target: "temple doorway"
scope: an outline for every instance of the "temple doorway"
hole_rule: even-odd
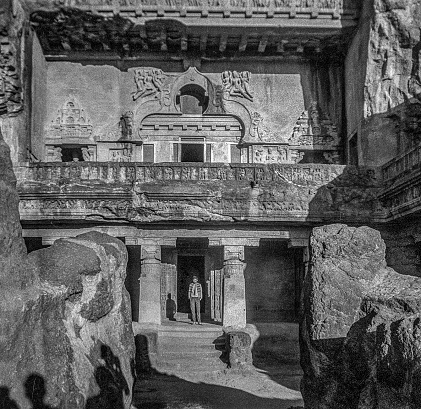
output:
[[[190,303],[188,297],[188,289],[194,275],[198,277],[199,282],[202,286],[203,296],[201,303],[201,310],[202,316],[205,312],[206,283],[205,276],[205,256],[201,255],[178,255],[177,264],[177,299],[178,303],[177,308],[177,312],[186,313],[190,313]]]

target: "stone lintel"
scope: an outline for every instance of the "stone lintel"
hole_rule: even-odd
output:
[[[260,242],[260,238],[258,237],[251,238],[251,237],[247,238],[241,237],[235,237],[231,238],[209,238],[209,246],[243,246],[258,247]]]
[[[307,247],[309,244],[309,239],[307,238],[291,238],[288,242],[288,247],[290,248],[294,248]]]
[[[259,239],[290,240],[294,232],[278,230],[257,230],[253,231],[229,229],[225,230],[207,230],[203,229],[191,230],[183,229],[161,230],[140,230],[133,227],[111,227],[97,227],[78,229],[23,229],[23,237],[42,237],[42,241],[43,245],[51,245],[56,240],[60,238],[67,238],[91,231],[97,231],[108,234],[114,237],[125,237],[125,245],[146,245],[152,243],[162,246],[175,246],[177,238],[208,238],[210,246],[240,245],[245,246],[259,246]]]

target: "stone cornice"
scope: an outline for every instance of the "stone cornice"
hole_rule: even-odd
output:
[[[109,2],[69,0],[60,8],[52,2],[31,4],[28,0],[28,8],[32,10],[31,21],[38,35],[45,55],[49,58],[72,59],[77,58],[76,54],[88,52],[93,59],[100,55],[107,58],[110,54],[123,55],[129,57],[157,51],[174,55],[193,54],[204,56],[240,54],[253,55],[297,55],[315,58],[325,50],[324,57],[342,52],[352,30],[358,23],[358,2],[353,0],[331,0],[326,7],[317,0],[310,7],[308,1],[266,0],[215,0],[134,0]]]

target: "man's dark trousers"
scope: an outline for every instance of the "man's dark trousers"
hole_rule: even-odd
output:
[[[190,301],[190,305],[192,314],[192,318],[193,322],[196,322],[201,323],[200,310],[200,298],[198,297],[191,297]],[[196,316],[197,314],[197,318],[196,320]]]

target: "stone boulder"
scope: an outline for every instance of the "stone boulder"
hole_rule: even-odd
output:
[[[119,240],[101,233],[91,232],[69,239],[56,241],[51,247],[31,253],[20,261],[25,278],[19,287],[4,291],[0,287],[0,297],[8,309],[0,318],[0,326],[3,330],[0,346],[0,384],[21,409],[35,407],[43,402],[55,408],[130,408],[134,378],[134,338],[131,326],[130,298],[124,284],[126,272],[127,254],[124,244]]]
[[[385,245],[378,231],[367,227],[358,228],[335,224],[314,229],[311,238],[311,263],[304,285],[304,312],[300,330],[301,363],[304,373],[301,387],[306,409],[373,409],[377,408],[400,409],[421,408],[421,278],[399,274],[385,264]]]

